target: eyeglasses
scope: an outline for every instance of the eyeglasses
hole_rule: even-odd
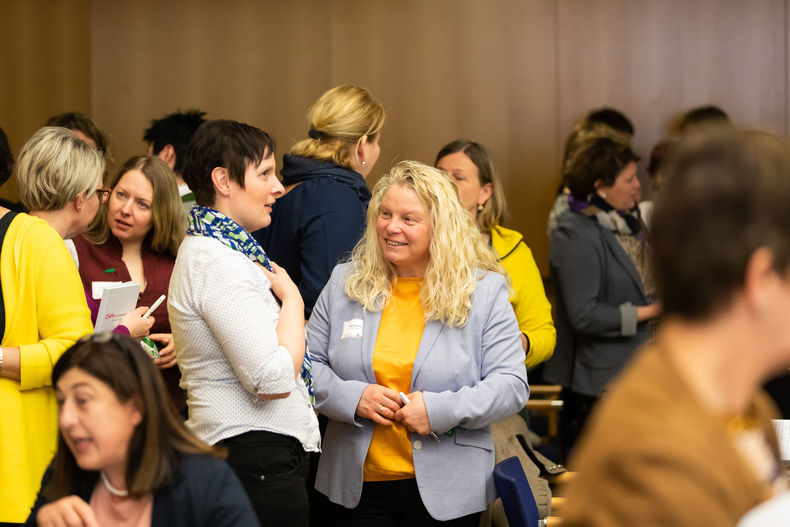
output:
[[[96,195],[98,196],[100,205],[101,204],[107,202],[111,193],[111,189],[105,188],[97,188],[96,191]]]

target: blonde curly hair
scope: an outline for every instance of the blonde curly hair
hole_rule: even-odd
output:
[[[471,296],[482,273],[495,272],[509,279],[497,256],[458,199],[457,190],[442,171],[415,161],[402,161],[393,167],[389,173],[377,182],[368,209],[366,231],[351,255],[352,270],[345,283],[345,292],[349,298],[360,303],[369,311],[382,311],[391,297],[391,282],[397,278],[394,266],[385,258],[377,236],[377,222],[385,195],[392,186],[401,186],[413,190],[428,213],[431,221],[430,260],[424,276],[420,295],[425,320],[438,320],[451,327],[461,327],[466,324],[472,304]]]

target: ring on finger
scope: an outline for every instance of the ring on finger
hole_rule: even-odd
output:
[[[386,408],[384,405],[381,405],[378,410],[378,413],[381,414],[383,413]]]

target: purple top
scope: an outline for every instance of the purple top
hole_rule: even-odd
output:
[[[100,302],[93,298],[92,294],[84,286],[84,290],[87,303],[91,313],[91,321],[95,326],[96,319],[100,305]],[[120,324],[113,329],[112,333],[120,335],[125,335],[129,337],[130,333],[127,327],[121,324]]]

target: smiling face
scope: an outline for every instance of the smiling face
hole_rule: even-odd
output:
[[[109,385],[76,367],[68,370],[61,376],[56,385],[56,394],[59,406],[58,415],[59,428],[65,442],[73,454],[81,469],[94,471],[101,470],[115,474],[125,473],[129,444],[136,427],[142,420],[142,413],[134,400],[121,403]]]
[[[153,226],[152,210],[153,196],[153,188],[151,183],[141,170],[134,169],[127,172],[121,177],[113,190],[109,200],[108,213],[108,223],[113,235],[123,243],[141,243]]]
[[[448,173],[452,181],[458,189],[459,198],[464,208],[476,217],[478,210],[478,205],[483,205],[492,195],[492,183],[481,184],[479,172],[472,160],[463,152],[459,151],[444,156],[437,162],[436,167]]]
[[[271,223],[272,207],[278,197],[282,195],[284,188],[275,173],[276,165],[275,156],[269,152],[269,156],[261,160],[260,164],[248,163],[244,177],[244,188],[234,181],[230,181],[229,212],[228,216],[250,233],[267,226]]]
[[[611,186],[598,186],[596,190],[599,196],[615,209],[621,211],[626,211],[631,209],[635,206],[639,199],[641,186],[637,174],[637,166],[635,162],[630,162],[618,175]]]
[[[420,201],[413,189],[404,186],[394,185],[387,190],[382,202],[376,228],[379,245],[386,259],[393,265],[398,276],[409,277],[423,277],[430,259],[430,246],[432,229],[430,215]]]

